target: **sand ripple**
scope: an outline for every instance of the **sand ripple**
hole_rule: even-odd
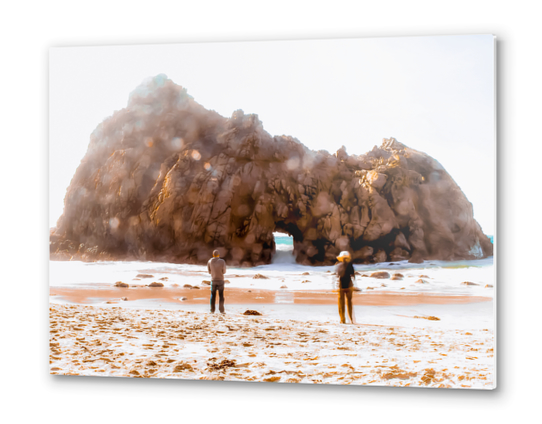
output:
[[[260,316],[228,315],[224,316],[174,310],[155,310],[50,304],[50,370],[52,374],[74,375],[221,380],[297,383],[345,384],[458,388],[494,388],[494,333],[488,330],[455,331],[426,328],[409,328],[368,325],[340,325],[332,323],[270,319]]]

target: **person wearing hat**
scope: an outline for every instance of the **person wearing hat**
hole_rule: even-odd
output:
[[[226,272],[226,264],[224,260],[219,257],[220,256],[218,250],[214,250],[213,257],[209,260],[207,265],[208,271],[211,275],[211,287],[210,310],[211,314],[215,312],[216,295],[217,291],[219,295],[219,311],[223,314],[225,313],[224,304],[224,286],[225,282],[224,279],[224,275]]]
[[[352,295],[354,286],[351,278],[355,278],[355,272],[351,260],[350,253],[346,251],[342,251],[337,258],[338,260],[335,269],[339,282],[338,305],[341,323],[345,324],[345,300],[348,308],[348,313],[351,323],[354,323],[353,314]]]

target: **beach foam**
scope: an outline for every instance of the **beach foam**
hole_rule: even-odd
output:
[[[385,263],[353,266],[361,275],[356,275],[356,286],[362,289],[376,292],[433,293],[453,295],[468,295],[493,297],[496,286],[493,257],[478,260],[450,262],[438,261],[427,261],[421,264],[412,264],[407,262]],[[108,262],[50,261],[50,287],[94,287],[115,284],[118,280],[130,284],[149,284],[154,281],[160,281],[167,287],[187,284],[200,286],[204,280],[210,280],[206,266],[198,265],[146,262]],[[280,290],[326,290],[334,287],[333,266],[315,267],[296,264],[289,252],[289,245],[279,245],[277,249],[277,262],[252,268],[242,268],[228,267],[225,278],[230,282],[228,287]],[[402,280],[380,279],[369,277],[375,271],[386,271],[391,274],[400,273],[404,276]],[[152,278],[136,279],[138,274],[152,275]],[[254,278],[258,274],[268,278]],[[465,282],[474,283],[466,286]]]

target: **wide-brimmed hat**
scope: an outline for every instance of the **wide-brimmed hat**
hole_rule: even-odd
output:
[[[341,251],[338,257],[336,258],[339,259],[350,258],[350,253],[347,251]]]

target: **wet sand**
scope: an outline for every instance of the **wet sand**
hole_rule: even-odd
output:
[[[128,288],[118,288],[105,285],[97,288],[86,288],[50,287],[50,295],[70,303],[85,304],[97,304],[105,302],[114,303],[122,303],[124,307],[136,300],[157,300],[164,303],[177,304],[181,302],[186,305],[195,304],[205,304],[209,303],[210,291],[209,286],[201,286],[197,289],[175,288],[152,288],[141,285]],[[331,290],[291,291],[283,291],[256,289],[249,290],[236,288],[229,288],[226,285],[225,294],[227,304],[238,305],[265,304],[272,304],[277,302],[277,297],[288,298],[288,303],[300,304],[327,305],[337,303],[337,293]],[[455,295],[457,296],[421,293],[395,293],[391,292],[381,293],[373,293],[369,291],[354,292],[353,299],[353,305],[394,306],[403,306],[425,304],[462,304],[493,301],[491,297]],[[182,297],[187,299],[181,301]]]

